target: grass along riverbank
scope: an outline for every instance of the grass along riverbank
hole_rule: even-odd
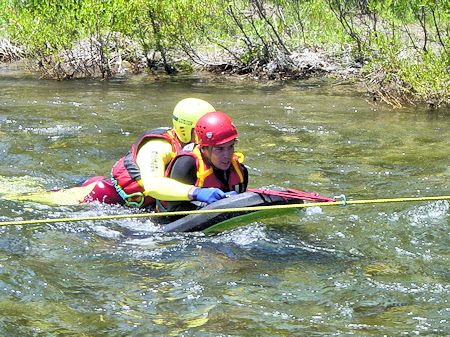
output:
[[[41,3],[30,0],[7,0],[0,12],[1,34],[5,37],[0,47],[0,60],[25,59],[28,67],[43,77],[58,79],[91,77],[108,78],[142,72],[166,73],[189,72],[199,69],[264,79],[298,79],[314,76],[350,77],[363,81],[374,98],[397,107],[407,104],[426,104],[437,106],[450,105],[450,11],[446,2],[410,0],[313,0],[304,2],[288,0],[267,1],[263,0],[240,1],[204,0],[72,0]]]

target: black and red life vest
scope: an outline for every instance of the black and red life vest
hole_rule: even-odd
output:
[[[111,179],[117,192],[128,206],[146,207],[154,203],[154,199],[144,193],[145,190],[142,183],[140,170],[136,162],[137,153],[141,145],[143,145],[148,140],[156,138],[167,140],[172,146],[172,158],[183,149],[174,131],[169,128],[162,127],[144,132],[131,147],[129,152],[115,163],[111,171]]]

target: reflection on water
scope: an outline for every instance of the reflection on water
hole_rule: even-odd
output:
[[[448,279],[448,201],[386,204],[315,208],[273,219],[267,219],[213,236],[196,233],[162,233],[150,219],[125,219],[8,227],[0,227],[0,303],[2,310],[0,334],[5,336],[34,335],[176,336],[259,335],[355,335],[359,336],[444,335],[448,329],[448,299],[450,291]],[[32,192],[75,185],[90,175],[106,174],[142,130],[169,124],[171,111],[178,100],[188,96],[195,96],[208,100],[217,108],[230,114],[239,130],[239,150],[245,153],[252,187],[275,185],[296,188],[332,196],[344,193],[351,199],[390,198],[449,194],[449,115],[447,111],[395,110],[369,104],[356,87],[319,81],[299,83],[254,83],[200,77],[153,80],[137,78],[107,82],[82,81],[52,82],[13,77],[6,74],[0,78],[0,150],[3,155],[0,170],[0,220],[78,217],[133,212],[117,206],[97,205],[54,206],[10,200],[5,196],[18,192]]]

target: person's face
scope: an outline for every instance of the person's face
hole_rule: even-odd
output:
[[[237,140],[233,140],[226,143],[216,146],[210,146],[207,148],[208,158],[213,166],[217,168],[222,170],[226,170],[230,167],[236,141]]]

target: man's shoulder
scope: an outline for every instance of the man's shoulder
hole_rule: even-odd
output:
[[[170,177],[181,181],[185,183],[192,184],[195,182],[196,176],[195,171],[196,173],[197,169],[195,158],[189,155],[181,155],[176,157],[171,164],[170,171]]]
[[[153,152],[164,153],[166,152],[171,153],[172,151],[172,147],[171,143],[167,140],[163,138],[150,138],[144,142],[140,147],[138,152],[145,151],[145,152],[149,151]]]
[[[196,161],[194,157],[189,154],[191,153],[186,152],[184,153],[182,153],[178,154],[174,160],[179,163],[187,164],[191,163],[195,164]]]

